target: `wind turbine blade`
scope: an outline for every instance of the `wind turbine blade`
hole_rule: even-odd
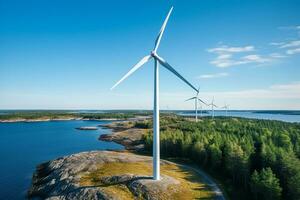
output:
[[[124,80],[138,69],[152,58],[153,57],[149,55],[147,56],[146,56],[139,61],[135,66],[134,64],[134,67],[119,80],[111,89],[111,90],[113,89],[118,85]]]
[[[199,98],[198,99],[199,101],[208,106],[208,104],[204,102],[204,101]]]
[[[184,101],[188,101],[196,98],[197,97],[193,97],[191,98],[190,98]]]
[[[165,19],[161,28],[155,42],[155,46],[153,51],[156,52],[158,47],[159,47],[160,42],[165,29],[167,23],[171,13],[173,9],[173,6],[172,6],[168,13],[166,18]]]
[[[187,84],[193,89],[197,92],[199,91],[190,83],[182,76],[169,64],[162,58],[157,55],[155,55],[155,57],[159,62],[159,63],[173,73],[183,81]]]
[[[200,85],[198,88],[197,96],[198,95],[200,90]]]

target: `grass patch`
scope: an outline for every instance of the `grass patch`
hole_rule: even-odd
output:
[[[94,186],[103,187],[103,189],[113,195],[122,199],[134,199],[134,197],[130,190],[127,188],[125,184],[108,185],[104,185],[101,181],[101,177],[114,176],[128,174],[133,174],[141,176],[152,176],[152,167],[151,163],[141,162],[130,163],[128,162],[124,163],[120,162],[109,162],[99,166],[96,170],[83,175],[80,182],[81,186]],[[213,199],[214,195],[206,185],[201,181],[201,177],[194,171],[180,167],[174,164],[165,164],[161,166],[161,174],[166,175],[172,177],[181,183],[168,186],[167,192],[159,192],[159,199],[163,200],[166,199]]]

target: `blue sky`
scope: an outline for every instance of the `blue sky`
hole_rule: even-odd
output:
[[[140,59],[152,50],[156,36],[169,9],[173,4],[174,8],[157,53],[168,61],[174,68],[195,85],[201,87],[200,94],[204,100],[210,101],[214,95],[217,104],[221,106],[226,102],[234,109],[300,109],[300,1],[269,1],[211,0],[165,1],[160,0],[144,1],[139,0],[125,1],[117,0],[103,1],[60,1],[56,0],[46,1],[31,0],[27,1],[0,0],[0,109],[152,109],[153,71],[153,62],[145,65],[114,90],[110,91],[111,86],[119,79]],[[193,91],[180,80],[161,67],[160,85],[161,109],[193,109],[193,103],[183,101],[194,95]]]

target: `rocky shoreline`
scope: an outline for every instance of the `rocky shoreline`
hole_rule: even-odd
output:
[[[113,122],[109,124],[99,125],[103,128],[111,129],[112,133],[107,134],[103,134],[99,136],[99,140],[118,143],[124,146],[126,150],[138,151],[139,152],[144,150],[144,145],[142,141],[142,137],[145,132],[147,131],[146,129],[134,128],[130,126],[129,126],[125,124],[131,121],[124,121],[122,122]]]

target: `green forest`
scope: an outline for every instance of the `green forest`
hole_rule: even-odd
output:
[[[226,193],[230,199],[252,199],[259,200],[263,199],[274,200],[284,199],[289,200],[300,200],[300,123],[290,123],[278,121],[219,117],[213,120],[209,118],[204,118],[197,123],[180,117],[169,117],[163,116],[160,121],[161,125],[161,153],[163,157],[188,159],[202,168],[210,174],[216,179],[221,182]],[[143,140],[145,147],[149,153],[152,149],[152,130],[145,134]],[[136,127],[145,128],[152,128],[152,121],[136,122]]]

